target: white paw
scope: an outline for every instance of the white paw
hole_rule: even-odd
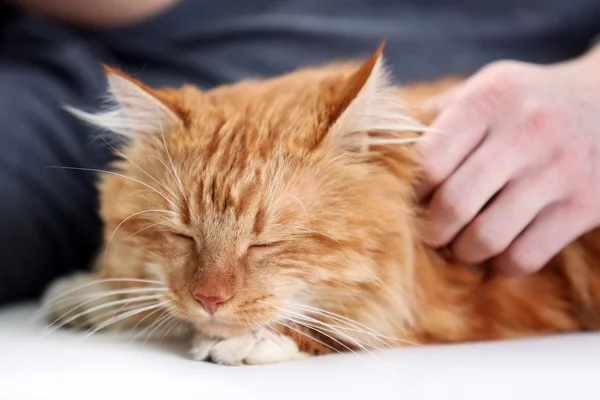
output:
[[[209,360],[219,364],[230,365],[236,365],[247,364],[251,365],[277,363],[294,360],[304,357],[304,353],[299,352],[298,348],[295,342],[288,337],[269,331],[260,331],[225,339],[214,339],[208,338],[199,333],[195,333],[190,353],[195,360]]]
[[[114,296],[103,296],[102,293],[107,293],[111,289],[107,284],[95,283],[92,275],[80,273],[55,280],[49,287],[42,298],[42,310],[50,324],[48,329],[53,330],[65,326],[83,328],[93,327],[109,313],[115,311],[102,306],[118,298]]]

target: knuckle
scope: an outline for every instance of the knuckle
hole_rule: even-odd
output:
[[[459,188],[454,187],[450,188],[442,188],[443,192],[441,198],[441,207],[449,219],[463,221],[468,218],[470,213],[468,197],[464,191]]]
[[[497,104],[501,101],[514,98],[521,91],[521,85],[519,81],[519,76],[522,72],[522,67],[520,63],[512,61],[499,61],[490,64],[483,68],[480,73],[479,90],[479,94],[480,100],[484,100],[489,104]]]
[[[569,214],[574,216],[578,216],[582,218],[596,214],[597,202],[594,196],[590,196],[588,191],[584,189],[576,192],[563,201],[563,205]]]
[[[485,222],[479,221],[475,221],[473,224],[473,232],[475,245],[485,258],[496,255],[502,252],[504,249],[503,241],[498,231]]]
[[[529,250],[509,250],[506,255],[505,261],[510,265],[512,270],[525,274],[534,272],[538,270],[541,266],[539,264],[539,258],[534,251]]]
[[[529,99],[522,109],[522,116],[524,123],[524,128],[522,131],[523,134],[537,138],[542,135],[546,136],[554,132],[559,132],[564,130],[565,124],[565,112],[556,107],[552,106],[549,102],[537,99]]]
[[[444,169],[440,166],[434,163],[429,163],[428,165],[423,167],[419,175],[420,177],[420,181],[432,187],[439,185],[445,178],[445,174]]]

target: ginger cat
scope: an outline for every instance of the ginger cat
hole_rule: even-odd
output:
[[[486,265],[467,267],[422,244],[417,229],[422,214],[414,199],[413,186],[419,173],[419,161],[409,143],[425,139],[430,115],[419,115],[420,103],[454,84],[456,80],[398,88],[389,83],[382,62],[382,47],[363,64],[345,63],[306,69],[268,80],[246,81],[203,92],[189,85],[178,89],[152,89],[118,71],[106,69],[115,107],[95,115],[73,110],[77,116],[101,128],[123,135],[128,143],[116,152],[121,158],[100,182],[101,212],[105,225],[105,243],[93,274],[62,278],[48,290],[44,305],[55,326],[73,325],[90,327],[94,330],[145,326],[154,331],[184,323],[194,328],[192,357],[224,364],[255,364],[285,361],[308,355],[382,348],[401,345],[511,338],[597,328],[600,303],[600,232],[593,231],[568,247],[538,273],[518,279],[494,275]]]

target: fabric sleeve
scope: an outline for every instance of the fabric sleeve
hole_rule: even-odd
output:
[[[66,28],[29,16],[21,15],[4,25],[0,45],[0,304],[37,296],[54,277],[87,267],[99,243],[101,224],[97,213],[98,203],[93,174],[87,172],[59,169],[51,167],[104,168],[108,158],[106,147],[94,140],[96,132],[76,120],[63,110],[62,106],[68,104],[92,108],[98,101],[105,87],[105,80],[96,56],[102,51],[94,47]]]

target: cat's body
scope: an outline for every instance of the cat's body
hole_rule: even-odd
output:
[[[421,128],[396,101],[403,99],[425,125],[433,116],[419,114],[420,103],[456,83],[452,80],[397,89],[385,81],[379,52],[362,65],[349,63],[303,70],[271,80],[244,82],[203,93],[194,88],[152,90],[112,70],[108,79],[120,109],[102,115],[79,114],[81,118],[129,137],[131,142],[122,152],[114,174],[104,176],[100,186],[106,249],[100,253],[95,275],[83,278],[82,296],[69,303],[61,293],[77,285],[72,279],[63,280],[50,290],[47,302],[50,313],[61,323],[83,323],[97,328],[152,323],[167,325],[176,320],[187,320],[197,331],[194,347],[195,357],[229,364],[275,362],[310,354],[389,347],[415,343],[449,342],[507,338],[597,328],[600,315],[600,232],[593,231],[568,247],[538,273],[515,280],[491,273],[487,265],[465,266],[424,245],[418,235],[421,212],[412,192],[419,170],[419,161],[409,144]],[[72,310],[84,297],[88,303]]]

